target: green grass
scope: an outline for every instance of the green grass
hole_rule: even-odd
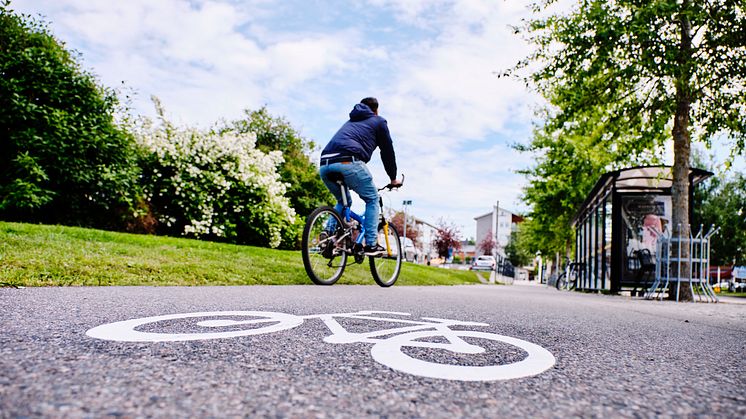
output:
[[[198,285],[312,284],[304,271],[300,251],[284,251],[248,246],[242,246],[178,238],[129,234],[82,228],[0,222],[0,282],[20,286],[87,286],[110,285]],[[474,273],[404,263],[397,285],[449,285],[479,283]],[[374,284],[366,261],[363,265],[348,266],[339,284]]]
[[[746,292],[729,292],[724,290],[717,294],[718,295],[727,296],[731,297],[746,298]]]

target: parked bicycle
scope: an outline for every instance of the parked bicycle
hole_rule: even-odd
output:
[[[349,190],[341,174],[337,174],[331,180],[340,185],[342,191],[343,209],[341,216],[333,207],[327,206],[319,207],[308,216],[302,238],[302,256],[305,269],[310,279],[317,285],[332,285],[341,277],[348,262],[362,264],[366,258],[363,252],[363,239],[365,234],[364,217],[353,212],[347,199]],[[382,255],[369,257],[370,271],[376,283],[382,287],[391,287],[396,281],[401,270],[402,248],[398,232],[386,219],[383,212],[383,200],[380,192],[386,189],[390,191],[402,185],[388,185],[379,189],[380,216],[378,226],[378,241],[387,251]]]
[[[556,288],[559,290],[573,290],[576,288],[578,279],[581,271],[583,268],[584,264],[579,262],[571,262],[567,257],[564,270],[557,279],[556,284]]]
[[[375,361],[400,372],[432,378],[468,381],[482,381],[505,380],[533,376],[541,373],[552,367],[556,360],[549,351],[538,345],[521,339],[487,332],[464,330],[465,327],[488,327],[485,323],[425,317],[420,320],[408,319],[409,313],[378,311],[361,311],[350,313],[317,314],[304,316],[275,312],[253,311],[217,311],[173,314],[120,321],[101,325],[88,330],[85,335],[93,338],[122,342],[179,342],[261,335],[291,329],[303,324],[306,320],[319,319],[326,325],[331,333],[322,339],[327,343],[340,344],[371,343],[370,354]],[[447,354],[466,356],[484,354],[495,342],[504,346],[496,351],[520,349],[525,355],[522,359],[506,363],[500,362],[500,356],[489,356],[486,365],[466,365],[449,363],[440,355]],[[338,320],[350,319],[378,324],[384,326],[371,331],[357,332],[348,331]]]

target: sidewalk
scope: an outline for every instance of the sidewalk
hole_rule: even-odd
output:
[[[718,298],[719,302],[729,304],[741,304],[746,305],[746,298],[738,297],[727,296],[723,296],[718,294],[716,294],[717,298]]]
[[[493,271],[478,271],[474,271],[481,283],[486,284],[493,284],[497,283],[509,285],[519,285],[542,286],[546,284],[539,284],[535,281],[515,280],[514,278],[497,274]],[[488,274],[486,278],[482,274]]]

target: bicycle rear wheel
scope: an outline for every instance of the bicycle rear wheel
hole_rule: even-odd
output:
[[[402,249],[398,233],[393,225],[388,224],[388,234],[386,234],[383,223],[380,223],[378,230],[378,243],[387,249],[387,253],[381,256],[373,257],[369,258],[371,273],[376,283],[382,287],[391,287],[396,281],[400,272],[402,260]]]
[[[308,216],[302,238],[302,256],[305,269],[310,279],[317,285],[332,285],[340,278],[344,271],[347,259],[347,254],[342,247],[337,246],[336,241],[342,231],[343,225],[341,218],[332,207],[324,206],[316,209]]]

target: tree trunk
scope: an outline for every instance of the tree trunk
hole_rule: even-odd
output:
[[[672,197],[672,210],[673,238],[689,239],[690,233],[689,206],[689,179],[691,146],[689,131],[691,100],[691,60],[692,56],[691,39],[691,23],[687,14],[690,0],[684,0],[680,10],[679,19],[681,34],[681,40],[679,54],[677,62],[678,66],[676,77],[676,111],[672,133],[674,146],[674,155]],[[689,260],[689,245],[687,241],[682,241],[680,252],[682,262],[672,267],[671,273],[681,279],[690,277],[691,266],[683,261]],[[682,301],[693,301],[693,297],[688,284],[682,283],[677,297]],[[669,289],[669,298],[674,300],[677,296],[677,284],[672,283]],[[671,249],[674,255],[679,256],[678,244],[674,242]],[[677,266],[681,266],[680,272],[676,272]]]

